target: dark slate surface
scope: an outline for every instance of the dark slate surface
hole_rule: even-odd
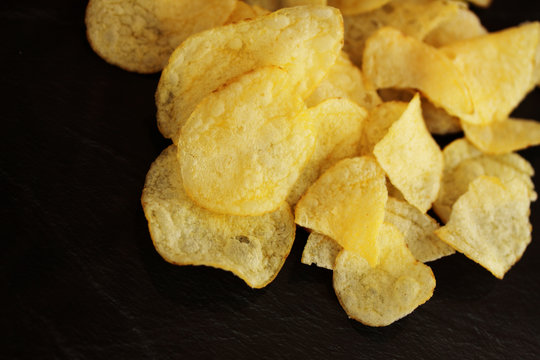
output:
[[[0,168],[2,183],[0,274],[0,359],[54,359],[299,358],[389,359],[434,358],[477,359],[531,359],[540,358],[540,203],[532,205],[533,241],[521,261],[500,281],[460,254],[433,263],[438,286],[432,299],[410,316],[385,328],[369,328],[347,318],[333,293],[330,271],[302,265],[299,261],[306,234],[300,230],[291,255],[276,280],[264,290],[253,290],[229,273],[203,267],[177,267],[164,262],[153,248],[139,200],[148,166],[168,143],[157,133],[153,96],[159,75],[145,76],[125,72],[102,61],[87,45],[83,20],[85,0],[29,1],[3,0],[0,4],[1,119]],[[493,30],[540,18],[540,2],[496,0],[491,9],[479,11],[486,25]],[[539,119],[540,90],[535,90],[514,114]],[[540,148],[522,152],[540,170]]]

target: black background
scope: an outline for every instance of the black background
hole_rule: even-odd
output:
[[[107,64],[92,51],[85,38],[84,13],[86,1],[65,0],[47,1],[0,1],[1,163],[2,194],[0,268],[0,359],[57,359],[297,358],[431,359],[435,358],[478,359],[529,359],[540,358],[540,201],[532,205],[533,241],[520,262],[501,281],[460,254],[431,263],[438,283],[433,298],[411,315],[385,328],[369,328],[349,319],[339,305],[333,291],[330,271],[300,264],[300,256],[307,235],[301,230],[289,258],[275,281],[263,290],[253,290],[229,273],[205,267],[177,267],[164,262],[153,248],[140,204],[140,196],[148,166],[168,143],[157,131],[153,95],[160,75],[137,75]],[[540,20],[540,1],[495,0],[491,9],[477,11],[490,31],[512,26],[526,20]],[[530,94],[514,114],[540,120],[540,89]],[[521,152],[540,172],[540,148]]]

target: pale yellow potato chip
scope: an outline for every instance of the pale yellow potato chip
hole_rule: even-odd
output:
[[[322,172],[344,158],[358,156],[360,151],[360,146],[364,121],[367,116],[367,111],[349,99],[328,99],[316,106],[308,109],[309,115],[318,125],[317,136],[313,153],[294,185],[287,198],[287,202],[293,207],[309,187],[309,186],[315,182]]]
[[[307,241],[302,254],[301,262],[307,265],[314,264],[319,267],[333,270],[336,257],[343,248],[342,246],[328,236],[313,231],[308,237]]]
[[[141,199],[151,236],[157,251],[168,262],[179,265],[206,265],[230,271],[242,279],[250,286],[256,288],[264,287],[273,280],[281,268],[291,249],[295,236],[295,226],[290,207],[284,203],[276,211],[257,217],[233,216],[217,214],[200,207],[191,201],[184,191],[177,156],[176,146],[171,145],[158,157],[149,170]]]
[[[504,120],[534,86],[534,80],[533,76],[536,52],[540,41],[540,22],[533,22],[501,31],[452,43],[440,48],[441,52],[446,55],[461,72],[469,90],[473,102],[474,112],[464,111],[456,107],[449,109],[443,106],[450,114],[458,116],[462,121],[479,125]]]
[[[405,36],[395,29],[389,28],[382,28],[368,39],[364,53],[363,72],[367,79],[378,89],[382,88],[417,89],[436,106],[442,108],[452,115],[472,113],[474,109],[467,85],[461,73],[455,64],[440,51],[411,37]]]
[[[501,154],[508,153],[524,149],[531,146],[540,145],[540,123],[534,120],[516,119],[511,118],[506,120],[494,122],[487,125],[476,125],[464,123],[463,127],[466,138],[483,152],[491,154]]]
[[[382,7],[373,11],[361,14],[350,16],[344,16],[345,36],[345,41],[344,50],[350,55],[353,62],[359,66],[362,65],[365,42],[374,32],[383,27],[388,26],[396,29],[407,35],[415,38],[421,40],[433,29],[439,24],[457,12],[459,8],[458,3],[451,1],[429,0],[393,0]]]
[[[380,8],[392,0],[328,0],[328,5],[339,8],[344,15],[354,15],[369,12]]]
[[[327,99],[336,97],[349,98],[365,108],[369,110],[382,102],[372,85],[368,83],[359,69],[351,63],[346,53],[342,52],[334,65],[328,71],[325,77],[312,93],[306,100],[306,104],[311,107]]]
[[[286,69],[293,80],[290,86],[303,97],[307,97],[325,75],[327,71],[334,63],[342,47],[343,35],[342,17],[338,10],[330,7],[311,6],[287,8],[253,19],[213,29],[193,35],[175,50],[161,76],[156,95],[158,126],[162,134],[176,142],[181,128],[196,106],[203,98],[223,84],[235,77],[259,67],[273,65]]]
[[[305,110],[303,101],[292,92],[291,80],[286,71],[276,67],[263,67],[241,76],[229,84],[207,96],[197,107],[185,124],[179,139],[179,159],[186,193],[200,206],[216,212],[234,215],[259,215],[277,209],[285,199],[314,150],[317,126],[310,113]]]
[[[367,118],[364,128],[362,144],[362,154],[367,155],[372,154],[375,146],[387,133],[392,124],[398,120],[407,108],[407,103],[399,101],[389,101],[381,104],[371,110]]]
[[[445,166],[440,190],[437,199],[433,205],[433,209],[442,221],[446,223],[449,219],[452,211],[452,208],[457,199],[467,191],[470,183],[478,177],[484,175],[497,177],[506,182],[517,179],[524,183],[528,191],[530,200],[534,201],[537,197],[531,177],[534,173],[532,166],[522,157],[514,153],[495,155],[484,154],[477,149],[465,139],[458,139],[447,146],[443,151]]]
[[[334,289],[340,303],[349,317],[369,326],[386,326],[402,318],[427,301],[433,294],[435,286],[435,278],[430,268],[422,263],[417,261],[408,249],[401,233],[394,226],[385,223],[381,228],[378,241],[381,245],[381,260],[378,266],[372,267],[360,256],[347,250],[342,250],[336,259],[333,278]]]
[[[529,222],[529,196],[527,187],[519,178],[501,182],[497,177],[481,176],[471,182],[466,192],[455,203],[448,223],[435,232],[444,241],[457,250],[484,267],[498,278],[502,279],[504,275],[520,258],[531,240],[531,232],[532,228]]]
[[[453,254],[454,250],[435,235],[434,231],[439,228],[438,223],[432,218],[426,214],[421,213],[417,208],[404,201],[389,197],[386,205],[384,222],[394,225],[403,235],[406,243],[413,256],[419,261],[424,263],[431,261]]]
[[[181,0],[90,0],[87,6],[85,19],[87,30],[87,36],[91,46],[98,55],[108,62],[129,71],[144,73],[151,73],[160,71],[167,63],[168,58],[176,47],[190,35],[221,25],[226,21],[236,5],[236,0],[207,0],[203,1]]]
[[[453,42],[462,40],[487,34],[487,30],[482,25],[477,15],[465,6],[461,6],[457,12],[442,22],[428,34],[424,37],[424,42],[436,47],[444,46]]]
[[[295,221],[299,225],[331,237],[347,250],[357,253],[364,257],[370,265],[375,266],[379,259],[379,247],[377,243],[377,236],[384,217],[384,209],[387,198],[384,172],[372,157],[357,157],[350,159],[344,159],[326,171],[308,190],[298,203],[295,210]]]
[[[441,180],[443,168],[443,155],[437,144],[428,131],[423,120],[419,96],[417,93],[399,119],[391,125],[387,133],[375,146],[373,152],[377,160],[388,176],[393,185],[397,187],[408,202],[424,213],[429,209],[437,197]]]

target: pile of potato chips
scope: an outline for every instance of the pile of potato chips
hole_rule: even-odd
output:
[[[181,265],[208,265],[234,272],[251,287],[260,288],[272,281],[282,267],[295,238],[296,223],[310,231],[301,262],[333,270],[336,296],[349,316],[369,326],[385,326],[405,316],[432,297],[436,278],[425,263],[460,251],[501,279],[521,256],[531,240],[530,203],[538,198],[532,181],[533,167],[515,151],[540,143],[540,124],[535,121],[509,118],[512,111],[540,81],[540,23],[534,22],[489,34],[465,2],[445,0],[262,0],[256,1],[90,0],[86,17],[89,41],[98,54],[111,63],[131,71],[152,72],[163,70],[156,94],[158,129],[173,142],[151,165],[141,199],[155,248],[167,261]],[[432,135],[461,133],[465,134],[441,150]],[[426,213],[432,208],[444,226]],[[487,7],[490,1],[476,0],[474,4]]]

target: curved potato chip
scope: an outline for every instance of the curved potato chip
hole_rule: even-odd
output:
[[[339,8],[344,15],[353,15],[368,12],[380,8],[392,0],[328,0],[328,5],[334,7]]]
[[[295,210],[295,221],[299,225],[329,236],[346,249],[361,255],[374,267],[378,262],[379,254],[379,247],[376,241],[378,232],[384,217],[384,209],[387,198],[384,172],[373,158],[367,157],[358,157],[350,159],[344,159],[326,171],[308,190],[298,203]]]
[[[463,126],[466,138],[483,152],[491,154],[503,154],[524,149],[530,146],[540,145],[540,123],[534,120],[514,119],[506,119],[508,120],[494,122],[487,125],[476,125],[464,123]]]
[[[464,114],[473,112],[473,107],[469,91],[460,71],[445,55],[434,48],[422,42],[411,37],[405,36],[395,29],[387,28],[382,28],[370,37],[366,43],[366,48],[364,53],[363,72],[368,80],[377,88],[410,88],[417,89],[435,105],[442,108],[452,115]]]
[[[375,146],[387,133],[392,124],[399,119],[407,108],[407,103],[399,101],[388,101],[390,102],[385,102],[372,109],[367,118],[364,128],[362,144],[362,154],[367,155],[372,154]]]
[[[456,41],[458,41],[487,34],[487,30],[482,25],[477,15],[465,6],[461,6],[455,14],[442,22],[428,34],[427,34],[423,41],[433,46],[438,47],[446,45]]]
[[[329,99],[316,106],[308,109],[309,117],[313,119],[319,124],[313,154],[299,176],[288,196],[287,201],[291,206],[295,205],[311,184],[315,182],[322,172],[342,159],[358,155],[362,134],[364,120],[367,116],[367,112],[353,101],[346,99]]]
[[[226,86],[210,94],[199,104],[186,123],[179,138],[179,159],[186,193],[200,206],[216,212],[235,215],[258,215],[277,209],[285,199],[315,149],[316,125],[309,112],[305,111],[303,101],[291,93],[290,78],[285,71],[275,67],[263,67],[241,76]]]
[[[302,254],[301,262],[307,265],[315,264],[316,266],[332,270],[334,269],[335,260],[340,251],[344,248],[335,241],[326,235],[315,232],[311,232],[308,238]]]
[[[470,183],[467,191],[455,203],[448,223],[436,231],[437,236],[454,248],[487,269],[495,276],[501,279],[510,268],[522,255],[531,240],[531,226],[529,222],[529,196],[527,187],[519,178],[501,182],[497,177],[481,176]]]
[[[288,8],[250,20],[224,26],[196,34],[185,41],[175,50],[161,76],[156,94],[158,126],[162,134],[175,142],[182,126],[200,101],[210,93],[229,80],[258,67],[274,65],[287,70],[292,80],[291,87],[305,99],[334,63],[342,47],[343,35],[342,18],[338,10],[328,7],[311,6]]]
[[[432,296],[435,285],[435,278],[430,268],[422,263],[417,261],[408,249],[400,232],[394,226],[384,223],[378,236],[381,249],[381,260],[379,265],[373,268],[360,256],[346,250],[342,250],[336,259],[333,280],[334,288],[339,301],[349,317],[369,326],[386,326],[402,318],[427,301]]]
[[[144,73],[151,73],[160,71],[166,64],[169,57],[175,48],[190,35],[223,24],[236,5],[236,0],[207,0],[203,1],[177,0],[90,0],[87,7],[85,18],[87,29],[87,36],[91,46],[97,54],[108,62],[129,71]]]
[[[189,199],[184,191],[176,154],[176,146],[172,145],[165,149],[152,165],[147,176],[141,200],[154,245],[159,254],[170,263],[181,265],[206,265],[230,271],[242,279],[250,286],[256,288],[264,287],[273,280],[281,268],[291,249],[295,236],[295,225],[289,205],[283,204],[274,212],[257,217],[231,216],[213,213],[198,206]]]
[[[536,52],[540,41],[540,22],[535,22],[522,25],[497,32],[449,44],[438,49],[446,55],[461,72],[469,90],[473,102],[474,113],[457,107],[450,109],[443,106],[448,112],[459,117],[462,121],[478,125],[504,120],[534,86],[534,68]]]
[[[437,144],[427,130],[422,117],[419,95],[417,93],[399,119],[391,125],[386,135],[374,146],[373,153],[377,160],[388,176],[393,185],[397,187],[408,202],[424,213],[429,209],[437,197],[440,185],[443,169],[443,155]]]

